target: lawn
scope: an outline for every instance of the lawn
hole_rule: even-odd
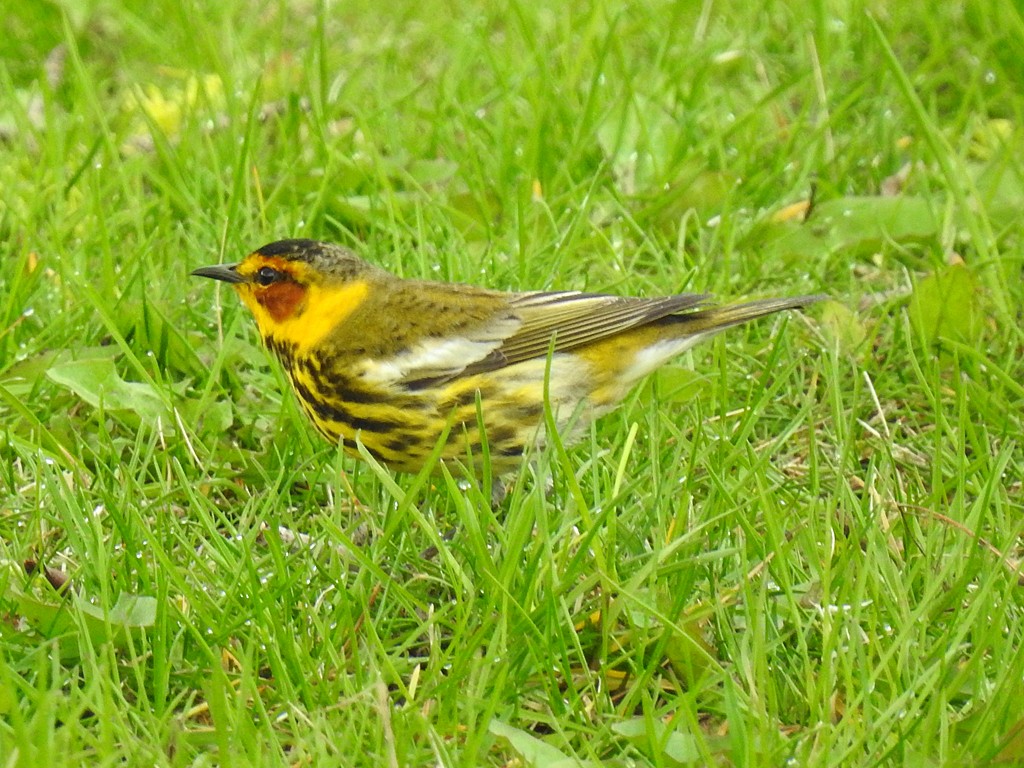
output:
[[[62,0],[13,4],[0,15],[0,688],[0,765],[581,766],[967,766],[1024,764],[1024,242],[1024,17],[1012,3],[738,2],[471,3]],[[338,241],[397,274],[514,289],[575,289],[642,296],[707,291],[723,300],[826,292],[832,300],[731,330],[660,370],[573,446],[546,445],[512,478],[505,501],[493,505],[487,485],[458,473],[404,476],[345,456],[311,430],[234,292],[188,273],[289,236]]]

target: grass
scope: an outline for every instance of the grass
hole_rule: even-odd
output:
[[[1021,222],[1024,19],[1010,4],[741,3],[445,4],[155,3],[23,3],[0,20],[8,44],[0,58],[0,455],[0,761],[9,765],[984,765],[1024,762],[1024,605],[1019,567],[1024,516],[1024,356]],[[288,235],[340,241],[395,272],[514,289],[556,287],[651,295],[688,290],[735,296],[827,292],[836,299],[809,312],[733,330],[656,375],[574,447],[541,451],[496,509],[482,488],[458,476],[404,477],[341,457],[310,431],[235,297],[187,273]],[[791,211],[816,191],[807,221]]]

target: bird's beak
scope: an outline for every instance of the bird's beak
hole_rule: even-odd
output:
[[[226,264],[224,265],[216,265],[198,268],[192,271],[190,275],[210,278],[228,283],[238,284],[248,280],[236,271],[238,264]]]

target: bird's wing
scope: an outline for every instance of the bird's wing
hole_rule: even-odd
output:
[[[485,358],[466,368],[466,373],[475,373],[547,355],[550,349],[556,352],[567,351],[654,321],[664,317],[697,308],[708,298],[704,295],[680,294],[650,299],[574,292],[533,292],[514,295],[508,307],[521,319],[521,325]]]
[[[647,299],[575,292],[532,292],[501,295],[502,301],[495,303],[495,292],[463,287],[453,296],[449,285],[440,297],[431,294],[432,284],[419,284],[419,290],[403,299],[403,304],[412,307],[414,301],[422,302],[409,314],[416,317],[416,332],[413,338],[402,339],[402,350],[395,355],[363,360],[359,375],[376,383],[408,389],[419,389],[456,378],[494,370],[530,359],[545,357],[549,351],[564,352],[664,317],[699,307],[707,299],[704,295],[686,294]]]
[[[417,389],[456,378],[494,370],[528,360],[545,357],[551,351],[564,352],[670,315],[696,308],[705,300],[705,296],[688,294],[649,299],[569,292],[531,292],[511,295],[502,310],[481,321],[463,326],[452,335],[425,339],[377,369],[385,379],[409,389]]]

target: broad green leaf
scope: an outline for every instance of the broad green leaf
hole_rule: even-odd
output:
[[[967,167],[978,193],[985,213],[997,230],[1014,228],[1019,223],[1023,214],[1020,202],[1024,194],[1024,172],[1019,161],[1024,146],[1024,142],[1019,141],[1000,149],[995,155],[983,163],[969,163]]]
[[[937,238],[940,233],[941,222],[935,211],[935,202],[922,198],[907,196],[891,197],[865,196],[834,199],[815,206],[806,221],[768,222],[752,236],[762,238],[767,248],[777,253],[807,257],[818,257],[837,250],[863,252],[878,251],[885,242],[923,242]]]
[[[122,592],[108,612],[93,604],[80,600],[79,607],[87,617],[86,622],[91,632],[95,630],[105,630],[107,624],[117,628],[130,629],[152,626],[156,621],[157,600],[153,597]],[[95,620],[90,622],[89,616]]]
[[[69,389],[91,406],[111,411],[126,410],[136,414],[145,421],[154,424],[161,418],[168,424],[168,411],[162,399],[148,383],[126,381],[120,377],[112,359],[81,360],[58,364],[48,370],[46,375],[54,382]]]
[[[565,768],[576,767],[587,764],[568,756],[556,748],[527,732],[495,719],[489,723],[489,731],[496,736],[505,738],[512,748],[527,765],[533,768]]]
[[[824,331],[835,343],[841,352],[848,355],[856,353],[868,337],[867,329],[856,313],[840,302],[831,300],[823,302],[820,314],[820,324]]]
[[[702,677],[710,671],[717,668],[718,650],[707,640],[705,631],[706,619],[699,617],[695,618],[682,618],[679,624],[682,632],[671,632],[665,647],[665,654],[671,664],[673,669],[684,685],[698,686]]]
[[[644,753],[653,756],[660,754],[662,760],[654,760],[658,764],[662,764],[666,758],[674,764],[693,764],[701,758],[701,754],[692,735],[677,731],[661,721],[656,719],[636,718],[616,723],[611,724],[612,730],[629,740],[632,745]]]
[[[111,642],[118,648],[128,648],[128,637],[155,624],[157,605],[155,597],[122,593],[110,609],[106,610],[89,602],[78,594],[70,594],[65,599],[56,596],[44,598],[22,590],[11,581],[4,596],[14,602],[17,613],[46,639],[61,639],[61,654],[66,660],[79,657],[83,649],[81,631],[84,627],[93,646]]]
[[[918,283],[910,300],[909,312],[912,320],[928,344],[934,344],[944,338],[967,342],[976,338],[981,326],[981,312],[977,282],[967,267],[962,264],[956,264],[930,275]]]
[[[211,435],[222,434],[230,428],[234,420],[234,410],[231,401],[223,399],[208,403],[193,399],[185,399],[181,402],[179,410],[185,422],[202,433]]]

